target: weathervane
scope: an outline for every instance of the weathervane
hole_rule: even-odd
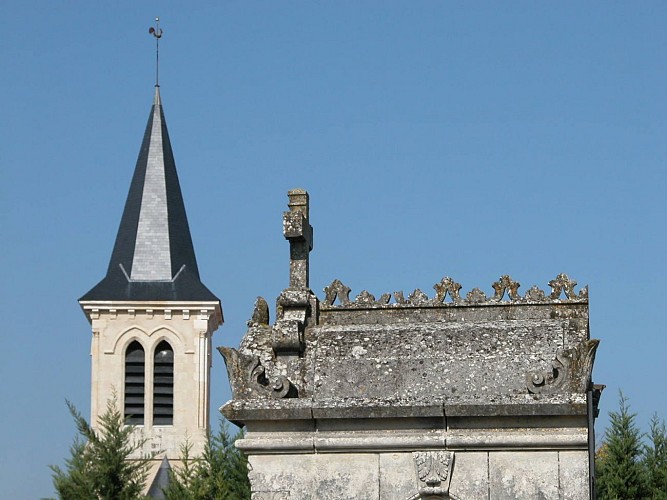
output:
[[[156,23],[156,27],[149,27],[149,34],[151,34],[155,37],[156,41],[156,86],[159,86],[159,39],[162,37],[163,31],[159,26],[159,17],[155,18]]]

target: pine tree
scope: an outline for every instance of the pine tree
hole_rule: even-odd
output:
[[[52,466],[54,487],[60,499],[67,500],[84,500],[91,499],[114,500],[130,500],[143,498],[142,493],[148,473],[149,457],[133,460],[127,459],[143,447],[144,441],[133,442],[131,438],[134,427],[126,425],[118,406],[115,394],[107,403],[106,411],[98,420],[98,430],[94,430],[71,402],[67,401],[68,408],[74,419],[79,434],[70,449],[70,456],[66,461],[65,471],[57,466]]]
[[[654,415],[651,420],[648,436],[649,442],[644,449],[644,462],[646,469],[648,481],[649,497],[652,500],[667,500],[667,431],[664,420],[659,420],[657,415]]]
[[[647,481],[644,464],[642,460],[643,454],[642,436],[635,423],[636,414],[630,413],[628,401],[620,392],[619,412],[610,412],[610,426],[605,432],[602,445],[596,456],[596,485],[598,500],[616,500],[639,499],[647,498],[648,494]]]
[[[163,490],[165,497],[170,500],[195,500],[198,498],[196,493],[199,488],[198,481],[198,470],[201,465],[201,459],[191,457],[192,444],[186,436],[186,440],[180,447],[181,456],[180,458],[181,466],[170,469],[170,480],[167,488]]]
[[[70,457],[65,460],[66,467],[65,472],[57,466],[50,466],[53,472],[53,481],[54,487],[60,499],[68,500],[81,498],[82,499],[95,498],[95,494],[92,479],[89,473],[89,465],[85,457],[85,450],[86,442],[77,437],[70,448]]]
[[[182,467],[173,471],[170,480],[169,486],[164,492],[167,500],[245,500],[250,498],[250,484],[248,478],[247,459],[234,445],[235,440],[243,436],[240,432],[231,438],[229,434],[225,422],[221,419],[218,433],[209,436],[203,455],[199,458],[191,459],[190,455],[191,447],[187,441],[181,448],[181,455]]]

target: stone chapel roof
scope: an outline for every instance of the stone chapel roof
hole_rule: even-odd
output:
[[[247,421],[280,419],[482,417],[558,415],[587,415],[588,393],[598,391],[592,383],[592,369],[598,340],[589,338],[588,287],[575,292],[576,282],[563,273],[549,282],[550,294],[534,285],[521,295],[519,282],[504,274],[493,285],[493,296],[476,287],[464,295],[458,282],[447,276],[434,285],[434,298],[417,289],[406,297],[403,292],[383,293],[379,298],[364,289],[354,300],[349,297],[351,289],[337,279],[324,289],[323,301],[309,287],[309,252],[313,245],[313,230],[309,221],[309,196],[305,190],[293,190],[289,193],[289,211],[283,214],[283,234],[290,244],[290,285],[278,297],[274,324],[270,324],[268,302],[260,297],[239,348],[219,347],[227,366],[233,397],[220,411],[231,421],[243,426]]]
[[[164,300],[175,301],[220,301],[217,297],[201,282],[172,150],[169,138],[158,86],[156,85],[154,99],[109,265],[105,278],[82,297],[81,301],[113,300],[124,301]]]

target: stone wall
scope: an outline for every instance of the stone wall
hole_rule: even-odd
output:
[[[365,453],[253,456],[250,461],[254,500],[282,499],[316,500],[356,500],[363,499],[402,500],[421,498],[420,491],[427,489],[419,478],[414,453],[406,452],[390,453]],[[466,452],[454,453],[451,482],[446,493],[432,498],[513,500],[518,499],[588,499],[588,460],[586,452],[569,451],[499,452]]]

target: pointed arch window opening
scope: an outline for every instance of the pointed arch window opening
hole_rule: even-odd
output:
[[[153,402],[152,421],[153,425],[173,425],[174,405],[174,352],[171,346],[168,342],[164,340],[158,344],[155,350],[153,366]]]
[[[137,341],[134,341],[128,346],[125,357],[124,404],[124,418],[128,424],[137,425],[144,425],[145,385],[145,352],[141,344]]]

